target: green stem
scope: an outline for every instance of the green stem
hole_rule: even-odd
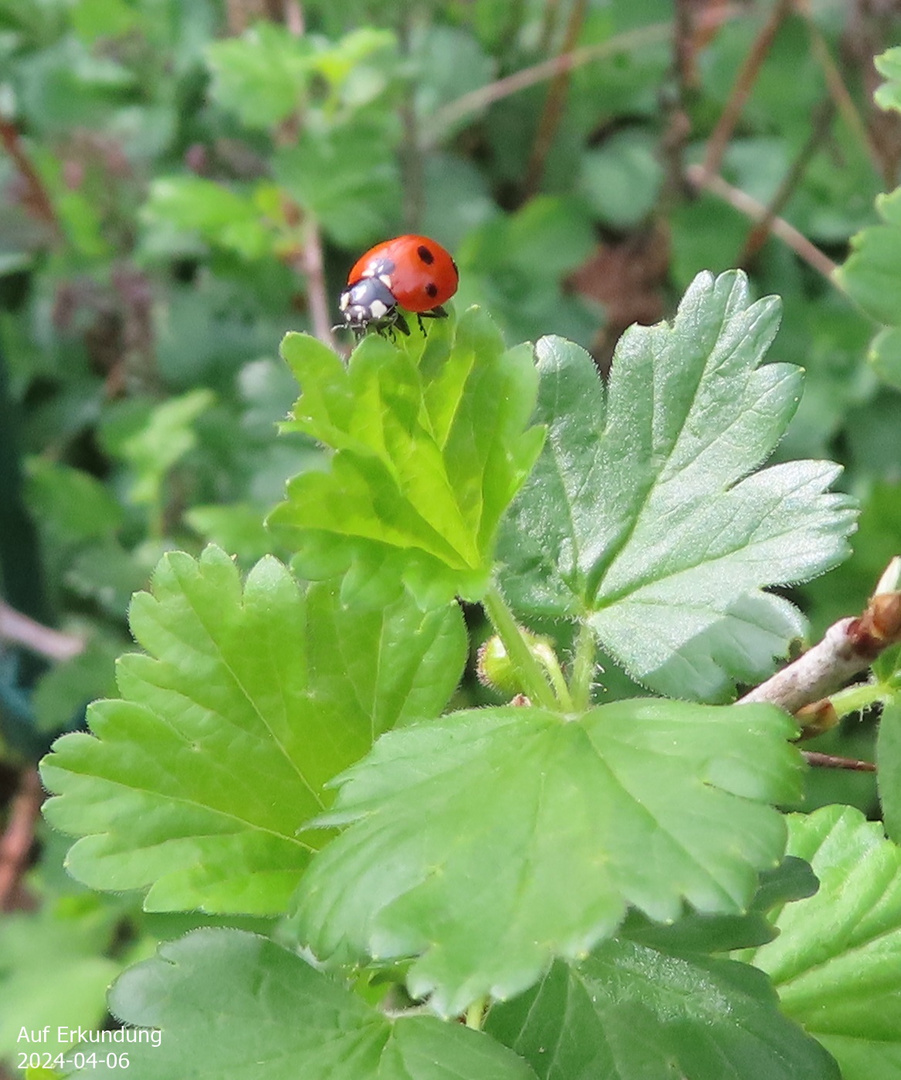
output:
[[[559,704],[566,712],[574,711],[573,703],[570,692],[555,652],[551,646],[542,642],[534,646],[534,654],[546,672]]]
[[[476,1030],[481,1030],[486,1004],[486,998],[483,997],[472,1003],[467,1009],[465,1015],[465,1025]]]
[[[863,683],[848,687],[831,695],[829,699],[840,718],[863,710],[878,702],[886,702],[893,697],[892,691],[877,683]]]
[[[576,644],[571,682],[571,691],[574,709],[584,713],[591,705],[591,690],[596,667],[596,646],[593,633],[588,624],[583,622],[580,626]]]
[[[536,704],[555,711],[561,708],[548,682],[541,664],[532,653],[501,593],[496,584],[491,584],[482,602],[485,610],[511,661],[520,676],[526,695]]]

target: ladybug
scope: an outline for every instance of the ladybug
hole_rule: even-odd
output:
[[[407,336],[410,332],[408,324],[399,307],[416,314],[423,333],[422,317],[445,318],[448,313],[441,305],[453,296],[457,289],[459,276],[457,266],[449,253],[435,241],[420,235],[405,235],[380,243],[368,251],[355,263],[348,276],[347,285],[340,297],[339,305],[344,321],[343,327],[352,329],[356,338],[360,338],[371,328],[379,332],[399,330]]]

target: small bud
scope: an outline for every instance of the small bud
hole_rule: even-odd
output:
[[[476,671],[479,680],[483,685],[510,697],[522,694],[523,688],[518,673],[510,661],[503,643],[498,635],[494,635],[485,641],[478,650]]]
[[[839,721],[839,716],[831,701],[827,698],[804,706],[795,713],[795,718],[802,727],[798,739],[803,740],[813,738],[835,727]]]

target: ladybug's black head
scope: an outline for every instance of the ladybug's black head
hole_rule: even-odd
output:
[[[377,277],[365,277],[345,289],[340,296],[339,307],[343,317],[345,326],[353,330],[358,339],[371,327],[378,331],[398,329],[405,333],[409,333],[406,323],[397,308],[397,302],[389,287]]]

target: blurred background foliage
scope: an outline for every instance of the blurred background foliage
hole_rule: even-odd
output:
[[[54,1022],[54,1001],[78,986],[86,1022],[103,1019],[103,989],[114,971],[146,950],[146,936],[182,933],[188,923],[138,920],[135,903],[82,892],[60,869],[64,846],[34,825],[40,794],[29,767],[54,735],[82,723],[85,702],[114,691],[113,659],[130,645],[125,614],[132,591],[144,586],[162,550],[198,550],[211,539],[235,554],[244,567],[274,547],[262,524],[288,476],[319,465],[318,451],[299,435],[274,435],[297,388],[276,354],[286,329],[307,329],[330,341],[336,300],[348,268],[363,249],[406,230],[432,235],[455,253],[462,275],[456,305],[484,304],[510,341],[561,333],[590,348],[605,373],[618,335],[632,321],[653,322],[669,314],[698,270],[744,266],[758,294],[778,292],[784,300],[783,327],[771,357],[803,365],[808,373],[803,401],[778,455],[832,457],[846,466],[841,483],[863,506],[850,561],[830,576],[792,591],[811,621],[812,640],[838,617],[859,611],[887,561],[901,547],[901,305],[885,304],[886,282],[901,296],[901,213],[890,198],[874,201],[897,184],[901,139],[890,70],[879,75],[872,58],[901,39],[901,11],[894,0],[0,0],[0,909],[40,909],[0,919],[0,985],[20,1003],[0,1032],[0,1054],[10,1053],[10,1024]],[[878,813],[871,776],[819,770],[806,805],[838,800]],[[866,758],[872,752],[873,718],[856,719],[820,740],[820,750]],[[10,608],[37,621],[37,641],[27,648],[12,628]],[[54,982],[27,976],[54,954]],[[889,76],[879,109],[872,92]]]

